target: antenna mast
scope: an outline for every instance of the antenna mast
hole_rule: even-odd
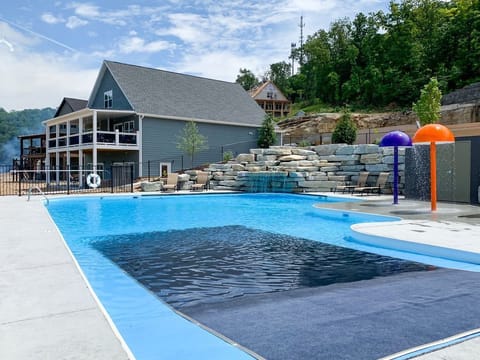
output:
[[[292,62],[291,67],[291,75],[292,77],[295,73],[294,64],[295,64],[295,60],[296,44],[296,43],[291,42],[291,52],[290,57]]]
[[[300,25],[299,23],[300,31],[300,45],[299,62],[300,66],[302,66],[304,62],[304,49],[303,47],[304,43],[303,30],[305,26],[304,22],[303,21],[303,14],[300,18]]]

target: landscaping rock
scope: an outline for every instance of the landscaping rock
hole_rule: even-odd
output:
[[[239,163],[251,163],[255,161],[255,155],[253,154],[240,154],[236,157],[236,161]]]
[[[162,182],[160,181],[156,182],[142,182],[141,185],[141,191],[146,192],[151,192],[160,191],[162,186]]]
[[[289,155],[285,156],[282,156],[277,159],[281,162],[299,161],[302,160],[306,160],[306,156],[298,155]]]
[[[308,156],[306,157],[313,155],[317,155],[317,153],[315,151],[311,150],[295,148],[292,149],[292,154],[295,155]]]

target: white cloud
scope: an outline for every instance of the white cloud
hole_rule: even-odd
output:
[[[81,19],[75,16],[71,16],[68,19],[67,23],[66,21],[66,27],[72,29],[88,24],[88,21]]]
[[[226,51],[219,51],[217,52],[206,52],[200,55],[187,55],[176,67],[173,71],[176,71],[182,73],[187,73],[204,77],[232,82],[235,81],[236,76],[239,72],[239,68],[245,68],[247,63],[249,65],[249,69],[259,76],[263,74],[266,65],[265,60],[254,55],[250,56],[243,56]]]
[[[14,48],[20,49],[27,46],[32,46],[38,43],[38,39],[26,36],[19,32],[14,30],[11,26],[4,22],[0,22],[0,33],[2,36],[2,38],[9,42]]]
[[[123,9],[117,9],[113,10],[109,9],[103,9],[98,6],[91,3],[83,3],[75,2],[69,5],[69,8],[73,9],[74,13],[79,17],[93,21],[103,22],[111,25],[124,26],[128,25],[130,23],[125,19],[131,19],[132,17],[161,16],[168,7],[162,6],[153,7],[134,5],[129,5]]]
[[[99,64],[95,64],[94,68],[84,68],[85,59],[81,59],[77,56],[73,56],[70,52],[64,56],[58,53],[37,53],[31,50],[37,42],[14,30],[4,23],[0,23],[0,29],[15,47],[16,52],[12,52],[6,47],[0,46],[0,56],[2,63],[0,70],[0,78],[4,84],[9,84],[9,86],[0,86],[0,106],[8,110],[21,110],[27,108],[57,107],[65,96],[81,98],[88,98],[98,72]]]
[[[49,24],[55,24],[64,22],[63,18],[59,17],[57,17],[54,15],[50,13],[45,13],[41,15],[42,22],[43,21]]]
[[[75,14],[83,17],[90,18],[97,18],[101,16],[101,14],[98,6],[90,4],[91,3],[72,3],[71,6],[74,10]]]
[[[198,45],[213,41],[213,36],[217,34],[212,23],[206,18],[196,14],[180,13],[175,13],[168,16],[172,26],[168,29],[161,29],[156,32],[159,35],[172,35],[178,38],[185,43],[194,44]]]
[[[120,52],[128,54],[136,52],[139,53],[152,53],[159,52],[165,50],[172,49],[174,46],[174,44],[162,40],[147,42],[143,39],[137,36],[132,37],[124,38],[120,41],[119,46]]]

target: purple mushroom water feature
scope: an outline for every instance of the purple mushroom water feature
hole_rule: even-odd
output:
[[[393,204],[398,204],[398,148],[412,146],[412,141],[410,137],[405,133],[401,131],[391,131],[383,136],[379,145],[381,147],[394,147],[394,158],[393,191],[393,195],[394,199]]]

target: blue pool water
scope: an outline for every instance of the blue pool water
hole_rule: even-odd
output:
[[[337,281],[346,282],[390,274],[395,270],[403,271],[422,270],[423,266],[343,248],[348,248],[399,257],[405,254],[385,249],[376,249],[348,241],[353,223],[396,220],[395,218],[348,212],[318,209],[313,206],[321,201],[340,201],[334,198],[283,194],[232,194],[226,195],[146,196],[102,197],[51,199],[48,209],[94,291],[137,359],[172,358],[176,359],[189,358],[194,354],[196,359],[236,359],[251,358],[248,354],[224,342],[176,314],[161,298],[179,307],[204,301],[217,301],[217,296],[242,296],[258,293],[287,290],[293,287],[325,285]],[[237,249],[230,253],[231,258],[225,257],[225,246],[216,249],[211,242],[197,242],[191,239],[203,237],[218,242],[233,233],[233,242],[241,244],[250,238],[255,239],[240,255]],[[235,276],[224,277],[230,272],[240,271],[244,288],[230,287],[230,282]],[[323,275],[317,271],[318,258],[332,256]],[[216,268],[211,260],[221,258],[222,253],[228,270]],[[203,264],[198,258],[198,254],[214,252]],[[413,260],[423,261],[428,259],[420,256],[408,255]],[[226,282],[229,289],[214,287],[220,282]],[[159,260],[157,255],[162,252],[167,255]],[[290,266],[294,272],[287,273],[283,271]],[[320,249],[315,244],[330,244]],[[366,273],[357,278],[360,268]],[[246,266],[242,269],[236,266],[242,262]],[[185,285],[193,291],[182,291]],[[138,281],[133,278],[139,272]],[[259,281],[251,281],[253,275]],[[170,243],[172,236],[177,242]],[[202,272],[203,277],[194,277]]]

